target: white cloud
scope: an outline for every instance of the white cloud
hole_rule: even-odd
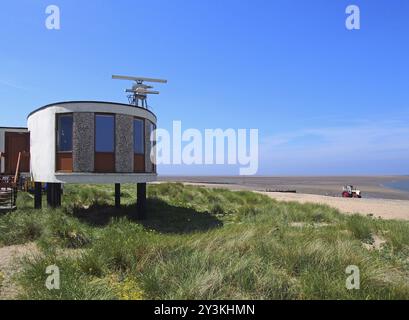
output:
[[[30,89],[24,86],[22,86],[12,82],[0,79],[0,85],[6,86],[11,88],[26,91],[30,91]]]

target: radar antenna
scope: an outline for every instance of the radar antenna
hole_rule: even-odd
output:
[[[133,77],[127,76],[113,75],[111,79],[135,81],[131,89],[126,89],[125,93],[129,93],[128,98],[130,105],[137,107],[142,107],[148,109],[147,98],[149,94],[159,94],[159,91],[153,91],[153,86],[147,85],[143,82],[162,83],[167,83],[167,80],[141,77]]]

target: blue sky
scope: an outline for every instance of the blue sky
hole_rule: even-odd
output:
[[[87,0],[47,1],[17,0],[2,2],[0,12],[0,126],[25,126],[27,114],[37,107],[57,101],[76,100],[101,100],[127,102],[123,90],[128,83],[109,79],[113,73],[169,78],[169,83],[160,87],[161,94],[149,101],[159,118],[159,127],[170,128],[173,120],[181,120],[184,128],[258,128],[260,132],[260,175],[286,175],[409,174],[409,0],[372,1],[314,0],[246,1],[217,0],[129,1]],[[163,174],[237,174],[237,168],[222,166],[161,166],[158,171]],[[361,10],[361,31],[348,31],[345,27],[345,8],[350,4],[359,5]],[[61,31],[50,31],[45,28],[45,7],[52,3],[61,8]]]

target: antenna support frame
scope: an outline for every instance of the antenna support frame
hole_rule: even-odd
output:
[[[145,85],[144,82],[167,83],[167,80],[141,77],[134,77],[114,75],[113,74],[112,79],[123,80],[128,80],[136,82],[131,88],[124,91],[130,93],[127,97],[130,105],[137,107],[141,107],[147,109],[149,108],[147,101],[148,94],[159,94],[159,91],[150,91],[147,89],[151,89],[154,87]]]

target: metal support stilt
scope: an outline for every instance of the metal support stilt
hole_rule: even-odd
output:
[[[42,207],[42,186],[41,182],[35,182],[35,186],[34,203],[34,208],[37,209],[41,209]]]
[[[140,220],[142,220],[146,218],[146,183],[138,183],[137,186],[137,218]]]
[[[118,210],[121,206],[121,185],[117,183],[116,185],[115,183],[115,206]]]

